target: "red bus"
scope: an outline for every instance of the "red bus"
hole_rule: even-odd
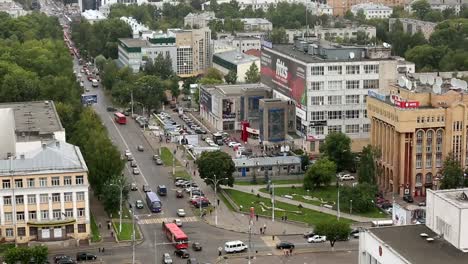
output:
[[[114,113],[114,118],[116,123],[117,122],[119,124],[126,124],[126,116],[123,114],[119,112],[115,112],[117,113]]]
[[[188,247],[188,238],[186,234],[174,223],[164,223],[163,221],[162,226],[163,230],[166,234],[167,238],[170,240],[177,249],[187,249]]]

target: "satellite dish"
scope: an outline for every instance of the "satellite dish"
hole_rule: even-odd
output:
[[[355,53],[354,52],[350,52],[349,54],[349,58],[352,59],[356,58],[355,57]]]
[[[432,85],[435,83],[435,80],[433,76],[427,76],[427,84]]]
[[[439,85],[443,84],[443,81],[441,77],[436,77],[435,82],[435,83]]]
[[[407,79],[403,76],[400,76],[398,80],[398,85],[401,87],[405,87],[405,79]]]
[[[458,79],[454,78],[451,78],[450,80],[450,84],[451,84],[453,88],[458,88]]]
[[[428,76],[426,75],[420,75],[420,82],[423,84],[427,84],[428,82]]]
[[[433,84],[432,89],[435,94],[440,94],[441,92],[441,86],[436,84]]]
[[[460,82],[460,88],[464,90],[467,90],[468,84],[466,81],[462,80]]]

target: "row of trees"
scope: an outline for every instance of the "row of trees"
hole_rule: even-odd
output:
[[[36,246],[32,247],[17,247],[11,248],[5,251],[3,255],[3,259],[4,263],[11,264],[15,264],[19,263],[24,264],[34,263],[43,264],[48,263],[47,258],[48,260],[48,248],[45,246]]]
[[[87,163],[89,171],[89,179],[95,193],[100,195],[109,202],[106,207],[107,211],[118,207],[118,195],[114,195],[104,189],[111,182],[122,178],[121,173],[123,166],[119,152],[108,138],[107,133],[100,120],[92,110],[82,108],[80,100],[81,89],[76,81],[69,52],[63,41],[63,34],[57,19],[39,13],[35,13],[15,19],[0,13],[0,53],[0,102],[19,102],[39,100],[53,100],[60,117],[62,124],[67,132],[67,141],[79,146]]]

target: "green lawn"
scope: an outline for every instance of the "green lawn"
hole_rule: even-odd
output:
[[[273,180],[273,183],[276,184],[296,184],[301,185],[303,184],[303,180],[291,179],[293,180]],[[238,185],[265,185],[264,181],[262,180],[261,180],[254,184],[249,181],[236,181],[235,184]]]
[[[191,175],[184,169],[176,169],[176,171],[174,177],[181,177],[185,179],[189,180],[191,179]]]
[[[127,240],[128,241],[132,240],[132,235],[133,229],[132,224],[131,222],[123,221],[122,224],[122,231],[121,233],[117,232],[119,231],[119,220],[117,219],[113,219],[113,224],[115,232],[116,233],[119,240],[119,241],[123,241]],[[135,232],[137,241],[139,238],[140,240],[140,235],[137,229],[137,225],[135,222]]]
[[[326,203],[335,207],[337,199],[337,187],[334,185],[331,186],[323,187],[319,189],[307,191],[301,187],[292,188],[290,187],[281,187],[275,188],[275,195],[280,196],[288,195],[292,195],[294,200],[319,206],[322,205],[322,201]],[[384,218],[389,217],[375,206],[371,211],[364,213],[358,213],[354,212],[353,214],[366,217],[375,218]],[[318,198],[318,200],[309,200],[304,198],[303,196],[309,196],[313,198]],[[259,190],[265,193],[268,193],[265,187]],[[349,209],[343,210],[342,208],[342,212],[349,213]],[[347,204],[341,207],[349,208]]]
[[[275,208],[281,210],[275,210],[275,217],[279,218],[284,215],[287,215],[288,220],[303,222],[313,225],[325,221],[330,221],[337,218],[335,216],[331,215],[308,209],[285,203],[279,202],[275,202]],[[255,209],[255,212],[260,215],[271,216],[271,200],[266,198],[258,197],[252,194],[246,193],[240,191],[228,189],[226,192],[236,204],[243,207],[243,211],[247,212],[252,205]],[[346,219],[340,220],[351,223],[354,221]],[[261,203],[264,205],[263,207]]]
[[[93,242],[97,242],[101,241],[101,237],[99,229],[97,224],[96,223],[93,215],[91,215],[91,241]]]
[[[173,155],[171,151],[166,147],[162,147],[161,150],[161,158],[165,166],[172,166],[173,162]],[[181,166],[181,165],[177,159],[175,161],[175,165],[177,166]]]

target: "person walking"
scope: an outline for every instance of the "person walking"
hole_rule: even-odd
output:
[[[292,256],[293,249],[292,246],[289,250],[289,255]]]
[[[265,235],[266,229],[266,222],[263,227],[263,231]]]
[[[256,221],[258,221],[259,216],[257,215],[259,214],[254,215],[256,216]]]
[[[263,229],[264,228],[260,227],[260,234],[263,234]]]

